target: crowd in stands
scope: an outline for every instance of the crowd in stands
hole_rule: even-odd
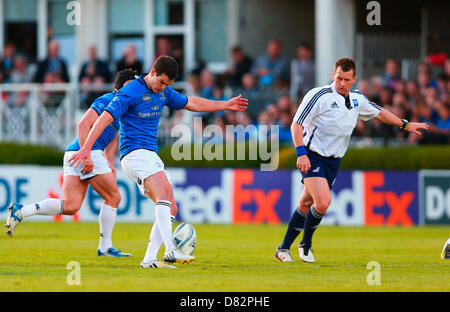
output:
[[[226,100],[233,96],[240,94],[249,99],[249,108],[247,112],[224,112],[212,114],[203,114],[205,124],[215,124],[222,128],[226,125],[253,125],[257,128],[262,125],[280,125],[279,138],[281,143],[291,144],[290,123],[305,93],[316,86],[315,79],[315,67],[312,48],[306,43],[298,45],[295,58],[291,60],[284,56],[281,42],[277,40],[268,40],[266,52],[254,58],[240,46],[233,47],[230,52],[231,63],[223,73],[212,73],[200,59],[197,68],[188,73],[182,72],[180,79],[187,81],[195,95],[215,100]],[[368,122],[358,121],[353,136],[363,138],[381,138],[387,143],[390,138],[397,138],[411,144],[449,144],[450,124],[450,55],[437,60],[429,58],[424,60],[417,66],[415,78],[410,80],[403,80],[401,74],[401,63],[395,59],[387,59],[384,75],[362,79],[358,79],[356,87],[371,101],[391,111],[400,117],[413,121],[427,122],[431,125],[430,132],[420,137],[410,134],[395,127],[385,125],[374,120]],[[30,64],[26,56],[18,51],[14,43],[8,42],[0,56],[0,83],[25,83],[30,82],[47,83],[70,82],[66,61],[59,56],[59,43],[52,39],[48,45],[48,57],[35,64]],[[91,47],[88,52],[89,58],[80,68],[78,79],[81,86],[92,86],[98,84],[111,83],[115,72],[128,68],[143,72],[142,61],[137,58],[136,47],[130,44],[125,50],[122,58],[112,65],[105,60],[98,59],[95,47]],[[155,57],[165,54],[175,57],[183,68],[183,52],[181,48],[173,47],[167,37],[161,37],[156,40],[156,50]],[[12,107],[22,107],[28,98],[27,91],[3,93],[3,99]],[[49,92],[41,94],[41,100],[49,107],[58,106],[64,96],[64,92]],[[82,108],[88,108],[93,100],[104,92],[82,91],[80,98]],[[174,121],[180,114],[173,114]]]
[[[312,50],[308,44],[300,44],[297,49],[297,57],[289,62],[282,54],[281,43],[276,40],[270,40],[267,45],[266,53],[253,60],[239,45],[230,50],[232,62],[227,70],[222,74],[214,75],[204,67],[194,70],[188,78],[196,94],[212,99],[226,99],[240,94],[249,99],[249,108],[246,113],[211,114],[207,117],[207,123],[226,124],[240,124],[239,119],[249,119],[257,128],[261,125],[279,125],[279,143],[291,144],[290,124],[304,95],[315,86],[315,68]],[[402,142],[406,144],[446,144],[450,142],[450,56],[430,57],[417,65],[415,79],[405,80],[401,78],[401,63],[393,58],[386,60],[384,74],[366,79],[359,79],[354,87],[362,93],[371,101],[389,110],[398,116],[413,121],[430,123],[430,131],[421,136],[408,133],[398,128],[381,123],[374,119],[367,122],[358,120],[353,136],[359,138],[379,138],[380,143],[386,145],[391,141]],[[241,114],[248,114],[247,118],[237,117]]]

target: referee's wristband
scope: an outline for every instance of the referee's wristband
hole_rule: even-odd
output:
[[[304,145],[300,145],[302,146],[298,146],[297,145],[296,150],[297,157],[304,155],[306,155],[307,154],[306,149]]]

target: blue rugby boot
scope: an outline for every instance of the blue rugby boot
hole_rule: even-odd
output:
[[[119,257],[129,257],[133,256],[129,253],[125,253],[120,250],[121,249],[116,249],[112,247],[111,247],[105,252],[101,252],[101,251],[99,248],[97,251],[97,255],[100,256]]]
[[[22,205],[18,203],[11,203],[8,208],[9,212],[9,213],[5,226],[7,228],[6,233],[8,236],[12,238],[14,234],[15,230],[15,229],[18,225],[23,219],[23,217],[21,211]]]

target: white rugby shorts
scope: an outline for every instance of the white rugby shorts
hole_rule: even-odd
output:
[[[91,153],[91,159],[93,163],[93,169],[90,173],[86,174],[81,173],[83,166],[81,163],[78,167],[74,167],[69,165],[69,160],[77,151],[66,151],[64,155],[63,170],[65,176],[79,176],[81,180],[89,179],[97,175],[104,174],[112,172],[107,161],[103,155],[103,151],[99,150],[92,150]]]
[[[145,149],[136,149],[123,157],[121,161],[122,168],[129,178],[135,182],[138,185],[139,189],[144,196],[148,197],[144,183],[144,180],[148,177],[157,173],[161,171],[164,171],[167,177],[168,181],[172,184],[171,178],[168,172],[164,168],[164,164],[156,152]]]

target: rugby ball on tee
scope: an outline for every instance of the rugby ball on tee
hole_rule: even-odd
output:
[[[197,240],[196,233],[194,226],[189,223],[183,222],[178,225],[173,233],[173,242],[176,247],[184,254],[188,255],[192,255],[195,251],[196,245]]]

